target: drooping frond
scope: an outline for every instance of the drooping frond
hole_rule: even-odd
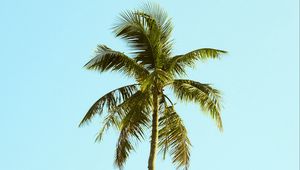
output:
[[[189,139],[187,135],[187,131],[182,121],[179,116],[175,111],[173,106],[166,106],[165,111],[164,109],[163,115],[159,120],[159,141],[158,145],[160,149],[161,153],[162,151],[165,157],[166,152],[169,151],[172,157],[173,163],[177,164],[177,170],[181,167],[185,168],[183,169],[188,169],[189,165],[190,155],[190,150],[191,144]]]
[[[127,11],[122,13],[120,19],[119,23],[114,27],[114,31],[117,37],[120,37],[126,40],[129,44],[135,51],[136,55],[135,60],[139,63],[143,65],[148,69],[160,68],[162,65],[162,60],[168,56],[169,56],[172,48],[172,44],[170,40],[170,36],[172,31],[172,27],[171,20],[167,16],[165,12],[156,5],[147,4],[144,9],[145,10]]]
[[[125,73],[125,75],[132,76],[136,78],[138,80],[142,79],[148,75],[148,71],[141,65],[139,64],[131,58],[127,56],[123,53],[116,51],[113,50],[104,45],[98,45],[96,52],[96,56],[92,59],[86,64],[85,65],[86,68],[92,70],[97,70],[101,72],[108,71],[108,70],[119,71]]]
[[[119,106],[118,111],[125,115],[124,116],[121,121],[119,126],[121,130],[119,138],[117,145],[115,161],[115,165],[116,165],[120,168],[122,168],[131,151],[133,150],[132,144],[132,140],[137,138],[138,142],[144,138],[144,130],[149,127],[150,120],[149,115],[151,107],[150,98],[149,100],[149,95],[140,91],[139,91],[127,101],[123,104]]]
[[[128,132],[125,130],[121,130],[121,132],[118,139],[116,151],[115,164],[119,169],[122,169],[131,151],[135,149],[134,148],[130,139]]]
[[[115,107],[127,99],[135,93],[138,89],[138,85],[136,84],[131,84],[133,85],[124,86],[120,88],[114,90],[106,94],[96,101],[88,111],[80,123],[79,126],[81,126],[84,124],[89,122],[97,113],[100,115],[102,114],[105,104],[108,109],[111,109]]]
[[[141,84],[141,91],[150,90],[154,88],[160,88],[160,89],[170,82],[172,81],[172,79],[171,75],[164,71],[160,69],[157,69],[151,73]]]
[[[143,137],[143,127],[148,127],[150,119],[149,117],[151,112],[151,98],[149,93],[145,93],[141,91],[138,91],[135,95],[130,98],[123,104],[117,107],[118,111],[122,113],[122,115],[125,115],[120,123],[120,128],[126,128],[129,132],[129,134],[135,137],[137,138],[135,139],[141,140]]]
[[[212,58],[213,59],[219,58],[221,54],[223,54],[228,53],[225,51],[216,49],[208,48],[203,48],[201,49],[195,50],[190,52],[183,55],[179,55],[172,58],[167,62],[166,63],[165,67],[164,67],[167,72],[175,73],[178,75],[186,74],[185,73],[185,67],[193,67],[196,61],[199,60],[204,60]]]
[[[121,118],[121,114],[120,116],[117,112],[110,112],[105,118],[103,122],[103,124],[101,128],[97,134],[96,137],[95,141],[98,142],[100,142],[102,140],[104,132],[110,128],[112,126],[118,129],[119,129],[120,125]]]
[[[216,89],[214,89],[211,85],[207,84],[203,84],[195,81],[189,80],[178,79],[173,81],[173,89],[175,94],[180,100],[187,101],[191,101],[200,104],[201,107],[204,112],[208,112],[212,118],[216,121],[218,128],[222,131],[223,128],[222,123],[220,112],[221,108],[221,99],[220,92]]]

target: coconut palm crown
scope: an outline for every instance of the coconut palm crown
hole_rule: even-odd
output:
[[[178,168],[188,169],[190,161],[190,151],[191,143],[187,135],[187,131],[171,100],[163,91],[167,88],[172,89],[176,97],[182,101],[192,102],[198,104],[204,112],[209,113],[212,119],[216,121],[217,127],[222,131],[222,123],[220,113],[220,105],[221,97],[219,91],[208,84],[186,79],[179,79],[180,76],[186,76],[186,68],[194,66],[197,61],[219,58],[221,54],[227,53],[226,51],[209,48],[202,48],[183,54],[173,56],[171,52],[173,44],[171,37],[173,27],[170,19],[165,12],[156,4],[148,3],[139,10],[126,11],[120,14],[119,22],[112,28],[114,34],[127,42],[132,50],[131,57],[122,52],[116,51],[104,45],[98,45],[96,51],[95,57],[90,60],[85,66],[88,70],[95,70],[100,72],[111,71],[120,72],[135,79],[136,84],[127,85],[111,91],[104,95],[92,105],[82,120],[79,126],[86,124],[97,114],[101,116],[105,112],[106,114],[103,120],[103,125],[96,137],[96,141],[101,141],[105,131],[111,127],[117,129],[120,133],[116,146],[115,165],[122,169],[131,151],[134,151],[134,142],[141,141],[145,138],[147,130],[151,128],[151,141],[148,165],[148,170],[154,170],[157,150],[160,150],[164,158],[167,152],[171,155],[172,161]]]

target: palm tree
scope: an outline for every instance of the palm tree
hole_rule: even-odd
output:
[[[151,129],[151,138],[150,153],[148,163],[148,170],[155,170],[155,161],[158,148],[163,154],[163,158],[168,151],[172,158],[173,163],[179,168],[188,169],[189,165],[191,143],[187,135],[187,131],[180,117],[177,113],[171,100],[163,91],[167,88],[171,88],[179,100],[191,102],[199,104],[203,111],[209,113],[211,117],[215,120],[219,129],[222,130],[222,123],[220,113],[220,93],[210,85],[186,79],[179,79],[178,76],[186,76],[185,68],[189,67],[193,67],[198,60],[215,59],[226,52],[221,50],[209,48],[203,48],[192,51],[185,54],[173,56],[171,52],[173,43],[170,38],[173,27],[170,19],[165,12],[156,4],[148,3],[140,10],[126,11],[121,14],[118,24],[113,27],[113,31],[116,36],[126,40],[129,45],[132,49],[131,55],[129,56],[121,52],[116,51],[104,45],[98,45],[95,57],[90,60],[85,66],[88,70],[95,70],[100,72],[111,71],[115,71],[120,72],[136,80],[136,84],[127,85],[114,90],[106,94],[96,101],[88,111],[81,122],[79,126],[86,124],[97,114],[102,115],[104,109],[108,111],[104,119],[102,127],[96,137],[96,141],[101,141],[104,132],[111,127],[116,128],[120,133],[116,147],[115,164],[121,169],[129,155],[130,151],[134,150],[133,142],[144,140],[146,130]]]

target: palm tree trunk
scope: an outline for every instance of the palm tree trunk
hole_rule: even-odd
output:
[[[155,89],[155,92],[153,94],[153,107],[152,124],[152,129],[151,142],[150,153],[148,163],[148,170],[155,170],[155,164],[157,148],[158,138],[158,93]]]

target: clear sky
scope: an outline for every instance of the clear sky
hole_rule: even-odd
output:
[[[119,13],[123,10],[138,8],[143,1],[139,0],[125,1],[116,0],[112,1],[93,0],[89,1],[31,0],[0,0],[0,55],[1,59],[0,76],[0,106],[0,170],[114,170],[113,164],[114,150],[118,135],[114,130],[107,133],[102,143],[94,143],[94,138],[101,123],[101,119],[96,118],[90,126],[78,128],[79,122],[93,102],[108,91],[131,82],[123,76],[115,73],[101,74],[83,69],[83,65],[90,59],[97,44],[105,44],[114,49],[126,52],[128,48],[122,40],[114,38],[110,28],[115,22]],[[192,150],[190,170],[299,170],[299,4],[298,0],[193,0],[177,1],[165,0],[159,2],[173,19],[174,27],[173,37],[175,42],[174,54],[181,54],[198,48],[207,47],[217,48],[229,51],[222,59],[197,64],[197,69],[189,71],[189,78],[205,83],[210,83],[223,92],[224,107],[223,111],[224,133],[219,133],[213,121],[201,112],[197,106],[192,104],[177,104],[177,109],[186,124],[193,146]],[[132,152],[124,170],[146,170],[149,150],[149,142],[147,138],[144,143],[138,145],[136,152]],[[171,170],[175,169],[168,157],[164,162],[159,155],[157,162],[157,170]]]

